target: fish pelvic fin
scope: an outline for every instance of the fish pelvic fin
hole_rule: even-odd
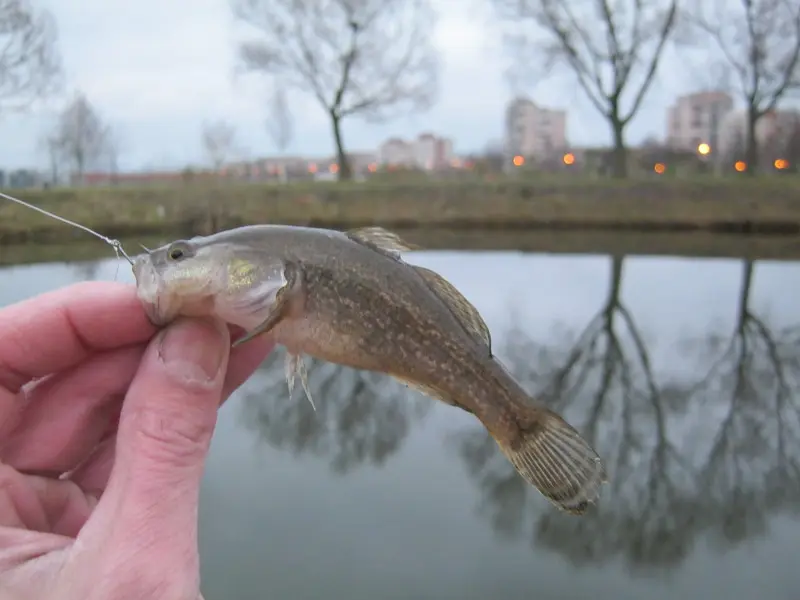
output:
[[[495,438],[501,450],[523,478],[538,489],[541,494],[562,511],[575,515],[582,515],[598,500],[601,487],[607,480],[606,470],[600,458],[595,451],[572,426],[551,410],[541,407],[530,407],[532,413],[525,426],[521,425],[516,436],[512,436],[511,441],[503,441]]]
[[[316,407],[309,388],[307,371],[304,359],[302,354],[294,354],[287,351],[285,362],[285,374],[287,382],[290,399],[294,388],[295,377],[298,375],[304,392],[314,411],[316,412]]]

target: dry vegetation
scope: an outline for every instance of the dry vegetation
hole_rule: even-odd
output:
[[[797,233],[800,229],[800,189],[793,177],[768,179],[627,181],[522,182],[414,184],[331,183],[282,186],[254,185],[191,185],[169,188],[128,188],[32,191],[19,192],[22,199],[112,236],[155,235],[167,232],[201,234],[245,224],[278,223],[339,228],[376,224],[397,228],[500,229],[561,229],[694,230],[775,233]],[[0,203],[0,243],[35,241],[61,242],[86,235],[13,203]]]

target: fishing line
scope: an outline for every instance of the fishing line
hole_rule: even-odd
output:
[[[79,229],[91,234],[102,240],[113,248],[118,260],[122,255],[132,267],[135,263],[126,252],[119,240],[110,238],[99,233],[85,226],[52,213],[29,203],[11,196],[4,193],[0,192],[1,197],[41,213],[61,222]]]

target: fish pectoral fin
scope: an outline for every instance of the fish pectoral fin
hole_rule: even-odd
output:
[[[280,306],[276,303],[275,308],[263,322],[255,328],[233,342],[232,347],[237,347],[263,334],[265,334],[272,330],[279,321],[283,318],[284,314],[283,310],[280,310]]]
[[[421,249],[421,247],[407,242],[394,233],[381,227],[371,226],[346,231],[345,234],[352,240],[356,242],[394,258],[399,258],[402,252],[417,250]]]
[[[288,314],[293,297],[295,297],[299,290],[299,282],[294,269],[288,264],[284,272],[286,283],[277,290],[272,308],[266,319],[260,324],[232,343],[232,347],[237,347],[259,336],[269,332]]]
[[[421,275],[429,287],[447,306],[460,323],[477,342],[487,347],[489,357],[493,356],[490,330],[478,311],[454,286],[438,273],[424,267],[411,265],[413,269]]]
[[[294,386],[295,376],[299,375],[302,387],[314,411],[316,412],[316,408],[309,388],[307,371],[304,359],[302,354],[294,354],[287,351],[285,362],[285,370],[290,400]]]

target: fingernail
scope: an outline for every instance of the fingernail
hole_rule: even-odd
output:
[[[212,321],[197,319],[181,319],[169,326],[164,333],[161,342],[159,356],[170,372],[184,379],[192,381],[211,381],[217,377],[224,357],[226,346],[225,332]]]

